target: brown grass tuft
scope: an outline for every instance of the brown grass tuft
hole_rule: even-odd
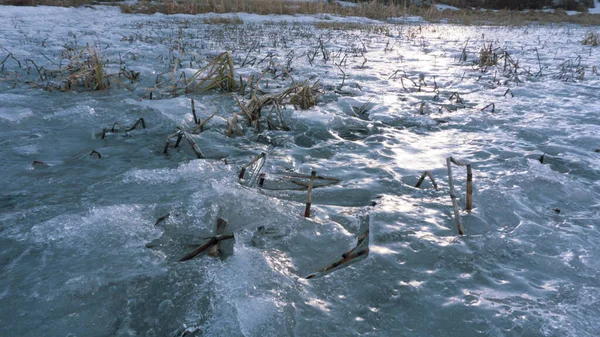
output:
[[[583,42],[582,40],[582,45],[599,46],[600,44],[600,35],[599,33],[595,33],[591,31],[585,35]]]

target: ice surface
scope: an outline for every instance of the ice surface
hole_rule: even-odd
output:
[[[599,291],[600,129],[598,114],[600,49],[581,44],[589,26],[472,27],[427,23],[417,18],[388,23],[360,18],[237,14],[245,24],[229,26],[204,24],[205,15],[124,15],[115,7],[96,6],[77,8],[0,6],[0,61],[11,54],[0,73],[0,153],[3,159],[0,206],[0,336],[181,336],[185,330],[208,336],[372,335],[377,336],[598,336]],[[281,114],[291,130],[253,130],[242,116],[234,94],[246,105],[252,97],[218,91],[186,93],[159,81],[192,74],[226,49],[232,54],[238,77],[265,74],[258,91],[274,93],[296,83],[322,84],[317,106],[304,111],[287,103]],[[50,71],[67,64],[65,53],[93,45],[106,59],[113,74],[122,66],[140,73],[140,81],[105,91],[49,91],[33,63]],[[473,163],[475,210],[461,212],[467,236],[457,238],[448,189],[445,159],[449,154]],[[213,235],[218,217],[224,218],[236,239],[222,242],[222,260],[204,256],[180,264],[176,261]],[[201,121],[216,113],[200,134],[191,135],[207,158],[198,160],[186,141],[164,154],[165,138],[180,129],[192,129],[191,97]],[[368,257],[307,281],[305,277],[337,261],[354,246],[366,226],[370,229]],[[332,185],[313,189],[311,219],[303,218],[306,200],[305,180],[293,182],[285,174],[312,172],[340,179]],[[243,182],[237,181],[241,167],[261,152],[266,152],[264,189],[248,183],[258,167],[249,167]],[[453,168],[460,207],[464,207],[466,169]],[[479,65],[482,49],[491,44],[499,57],[497,65]],[[440,190],[426,180],[421,188],[413,187],[424,170],[432,171]],[[225,135],[234,111],[244,135]],[[142,117],[147,127],[124,131]],[[320,29],[314,22],[335,23]]]

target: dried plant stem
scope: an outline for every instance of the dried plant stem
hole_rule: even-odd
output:
[[[312,171],[308,187],[307,198],[305,210],[304,215],[306,217],[310,217],[310,210],[312,202],[312,194],[313,184],[316,177],[316,171]]]
[[[199,124],[198,119],[196,114],[195,103],[193,97],[191,100],[192,115],[193,113],[194,124]]]
[[[168,214],[161,216],[163,217],[158,218],[155,224],[156,227],[159,223],[160,223],[167,219],[170,215],[170,213],[166,213]]]
[[[198,159],[204,159],[205,157],[202,152],[198,145],[196,143],[192,138],[187,132],[184,132],[184,135],[186,139],[192,148]]]
[[[448,180],[449,179],[450,194],[452,201],[455,219],[459,234],[462,235],[464,234],[463,227],[461,222],[461,218],[457,200],[456,193],[454,187],[452,175],[451,161],[451,157],[447,157]]]
[[[450,157],[451,162],[459,166],[465,166],[467,169],[467,187],[466,206],[466,210],[469,211],[472,209],[472,171],[471,164],[465,161],[458,160],[452,157]]]
[[[281,175],[285,177],[300,178],[311,178],[312,176],[313,175],[308,175],[293,173],[288,173]],[[316,180],[325,180],[338,182],[342,180],[338,179],[340,178],[321,176],[318,175],[313,178]]]
[[[227,225],[227,222],[223,219],[219,217],[217,220],[216,235],[219,236],[223,235],[224,232]],[[209,256],[216,257],[219,255],[220,248],[220,244],[218,240],[209,250],[208,253]]]
[[[233,234],[228,234],[226,235],[220,235],[209,238],[207,242],[200,246],[190,253],[179,260],[179,262],[183,262],[192,259],[203,252],[211,247],[218,242],[224,240],[231,239],[235,238]]]
[[[213,113],[213,114],[203,121],[200,121],[196,127],[194,128],[192,132],[197,132],[199,129],[200,133],[204,131],[204,127],[208,122],[209,121],[217,114],[215,113]]]
[[[432,184],[437,191],[438,189],[438,185],[437,185],[433,176],[431,172],[429,171],[424,171],[420,178],[415,186],[417,188],[419,188],[423,182],[425,178],[425,177],[429,177],[430,181],[431,179]]]
[[[326,267],[321,269],[316,273],[310,275],[305,278],[307,279],[311,279],[315,277],[320,273],[323,273],[329,271],[358,258],[369,253],[368,241],[369,233],[369,229],[367,229],[358,239],[356,246],[352,249],[348,251],[343,254],[341,259],[331,264]],[[363,249],[359,249],[366,240],[367,242],[367,247]]]
[[[92,150],[90,154],[88,155],[91,156],[95,155],[100,159],[102,158],[101,154],[97,151],[96,150]]]
[[[255,163],[260,159],[261,159],[267,155],[265,154],[267,153],[263,152],[262,153],[256,156],[249,162],[243,166],[239,174],[239,179],[243,179],[244,176],[247,168]]]

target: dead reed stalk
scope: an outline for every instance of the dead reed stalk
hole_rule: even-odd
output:
[[[461,219],[459,208],[453,182],[452,174],[451,161],[451,157],[447,157],[447,162],[448,176],[449,182],[450,194],[452,201],[455,219],[459,235],[464,235],[464,232],[462,224]]]
[[[310,217],[310,211],[312,203],[312,192],[314,180],[316,179],[316,171],[312,171],[308,187],[307,198],[305,210],[304,215],[304,217]]]
[[[437,191],[438,189],[438,185],[437,185],[433,176],[431,172],[429,171],[424,171],[420,178],[415,186],[417,188],[419,188],[423,182],[426,177],[429,177],[430,181],[431,179],[432,184]]]

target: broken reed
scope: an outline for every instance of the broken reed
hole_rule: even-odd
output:
[[[247,168],[254,164],[258,161],[266,156],[266,154],[267,153],[263,152],[262,153],[256,156],[249,162],[242,167],[239,174],[239,180],[245,179],[244,178],[245,173],[247,169]]]
[[[456,194],[454,187],[453,181],[451,164],[453,163],[458,166],[466,166],[467,172],[467,180],[466,203],[466,210],[468,211],[472,210],[472,195],[473,191],[472,184],[472,171],[471,164],[467,162],[456,159],[452,157],[448,157],[447,160],[448,175],[450,191],[455,217],[456,222],[459,234],[464,235]]]
[[[311,174],[308,187],[307,198],[305,210],[304,215],[304,217],[310,217],[310,211],[312,203],[312,191],[315,178],[316,180],[317,174],[316,176],[316,171],[312,171]]]
[[[360,235],[354,248],[342,254],[342,258],[327,266],[323,268],[318,270],[317,273],[314,273],[307,276],[306,279],[311,279],[317,277],[321,273],[325,273],[350,262],[364,255],[368,255],[369,251],[368,239],[370,231],[368,227],[364,233]],[[366,242],[366,247],[362,248],[364,242]]]
[[[431,172],[429,171],[424,171],[415,186],[417,188],[419,188],[424,181],[426,177],[429,177],[430,180],[435,189],[438,190],[438,185],[437,185],[433,176]]]
[[[167,154],[169,148],[177,148],[184,137],[192,149],[198,159],[204,159],[205,157],[202,152],[200,148],[193,139],[190,134],[182,130],[178,130],[177,132],[170,135],[166,138],[165,146],[163,150],[163,154]],[[176,138],[175,144],[172,144],[172,139]]]
[[[219,217],[217,220],[216,231],[216,237],[221,236],[224,234],[227,223],[225,220]],[[208,255],[213,257],[217,257],[220,253],[220,244],[218,240],[213,246],[209,248]]]
[[[138,125],[141,125],[143,129],[146,129],[146,124],[144,118],[139,118],[132,126],[128,128],[123,126],[118,122],[113,123],[112,127],[110,129],[104,128],[103,129],[101,135],[101,139],[105,139],[106,137],[107,132],[115,133],[121,131],[128,132],[137,129]]]

